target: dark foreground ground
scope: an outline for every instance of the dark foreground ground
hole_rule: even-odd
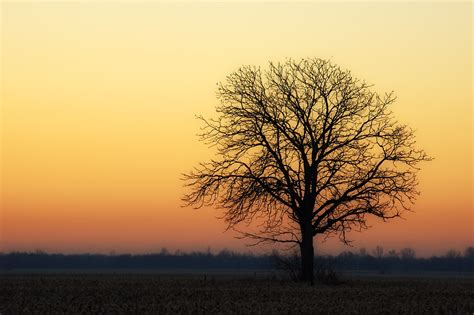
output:
[[[275,279],[269,276],[259,276],[252,274],[234,276],[227,274],[187,274],[183,275],[143,273],[126,274],[122,273],[68,273],[35,273],[31,274],[19,273],[0,274],[0,314],[42,313],[47,314],[101,313],[210,314],[220,313],[243,314],[398,314],[474,314],[474,282],[472,278],[465,279],[400,277],[346,277],[341,285],[319,285],[312,286]]]

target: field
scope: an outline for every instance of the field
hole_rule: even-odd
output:
[[[122,273],[12,273],[0,275],[0,314],[41,313],[45,314],[64,313],[180,313],[211,314],[215,313],[246,314],[272,314],[276,313],[293,314],[397,314],[401,313],[452,314],[474,314],[474,284],[472,279],[377,277],[358,277],[346,278],[342,284],[330,286],[319,284],[312,287],[308,285],[279,280],[268,275],[262,276],[251,274],[234,276],[227,274],[212,274],[198,273],[194,274]]]

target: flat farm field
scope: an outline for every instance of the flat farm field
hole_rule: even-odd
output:
[[[421,314],[474,314],[474,286],[473,279],[378,277],[358,277],[344,280],[342,284],[330,285],[317,284],[313,286],[303,284],[251,276],[207,275],[203,274],[185,275],[142,273],[127,274],[123,273],[82,273],[68,274],[64,273],[32,274],[13,273],[0,275],[0,313],[4,315],[11,314],[40,313],[45,314],[102,313],[213,314]]]

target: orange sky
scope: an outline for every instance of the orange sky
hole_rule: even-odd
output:
[[[354,75],[371,83],[378,92],[395,91],[398,99],[393,109],[397,118],[416,129],[418,142],[435,160],[422,166],[419,188],[422,194],[406,219],[384,224],[374,221],[373,228],[362,233],[352,233],[355,247],[372,248],[380,244],[387,248],[414,247],[420,255],[445,252],[449,248],[461,249],[474,243],[472,136],[472,3],[467,3],[259,3],[218,3],[88,2],[16,3],[6,1],[1,4],[1,71],[2,140],[0,250],[36,250],[75,252],[132,252],[155,251],[165,247],[184,250],[226,247],[246,251],[245,241],[234,239],[232,233],[223,233],[225,226],[217,217],[219,210],[209,208],[198,210],[180,207],[183,190],[180,174],[189,171],[197,162],[209,159],[213,153],[195,137],[200,125],[194,114],[211,115],[216,104],[216,83],[243,64],[264,65],[269,61],[308,57],[330,58],[333,62],[352,71]],[[316,246],[323,252],[337,252],[345,248],[334,239]]]

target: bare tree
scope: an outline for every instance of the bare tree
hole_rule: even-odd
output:
[[[414,249],[410,248],[404,248],[400,250],[400,255],[401,259],[410,260],[415,259],[416,257],[416,253]]]
[[[389,250],[387,254],[387,257],[392,258],[398,258],[399,256],[399,254],[395,251],[397,250]]]
[[[313,239],[316,235],[336,234],[347,244],[347,232],[355,228],[360,229],[367,228],[367,218],[371,215],[385,220],[397,217],[412,204],[417,194],[416,172],[418,163],[430,159],[423,151],[415,147],[414,133],[408,126],[397,123],[389,107],[396,99],[392,93],[381,95],[371,91],[369,85],[352,77],[350,73],[326,60],[316,59],[304,59],[300,61],[288,60],[283,63],[270,63],[268,69],[246,66],[229,75],[224,83],[219,83],[217,96],[221,103],[216,107],[217,117],[213,119],[200,118],[204,124],[201,140],[217,147],[218,157],[200,165],[183,178],[190,191],[183,198],[186,204],[199,208],[205,205],[216,205],[224,210],[223,218],[231,229],[241,222],[249,223],[258,218],[264,221],[258,233],[242,233],[257,243],[267,241],[299,244],[302,260],[302,281],[313,281],[314,250]]]
[[[384,254],[384,250],[382,246],[377,245],[373,252],[375,257],[380,260],[381,259],[383,258]]]

